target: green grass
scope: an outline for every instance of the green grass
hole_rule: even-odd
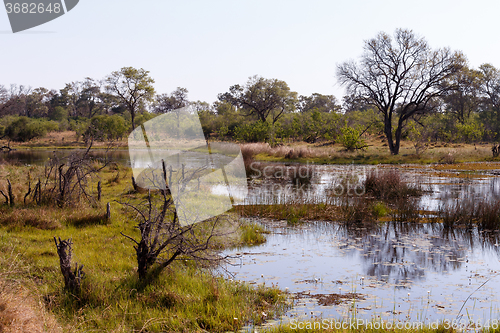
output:
[[[172,264],[150,284],[144,284],[139,281],[136,271],[136,258],[132,242],[121,235],[122,232],[135,238],[139,236],[134,215],[117,202],[137,202],[144,199],[148,194],[133,193],[130,179],[131,170],[114,166],[104,169],[91,184],[95,187],[99,178],[102,183],[102,200],[96,207],[84,204],[63,208],[48,205],[38,206],[30,203],[26,206],[18,199],[15,207],[0,206],[0,262],[6,262],[14,256],[18,270],[0,276],[0,280],[24,281],[29,285],[32,298],[39,294],[45,308],[54,316],[66,332],[200,332],[204,330],[212,332],[224,332],[237,330],[249,322],[258,324],[282,311],[288,304],[286,294],[277,289],[262,286],[254,287],[224,278],[190,260],[181,259]],[[53,237],[73,240],[73,261],[83,266],[86,277],[83,281],[81,294],[75,295],[65,290]],[[234,232],[227,236],[215,238],[212,248],[219,249],[234,246],[257,244],[265,241],[265,231],[257,224],[238,224],[238,218],[234,212],[228,214],[222,227]],[[15,182],[15,197],[22,198],[27,188],[27,167],[2,165],[0,173]],[[106,202],[111,202],[111,220],[105,220]],[[42,169],[31,168],[32,176]]]
[[[242,245],[258,245],[266,242],[266,238],[263,234],[270,233],[264,229],[261,225],[254,223],[242,223],[240,227],[241,233],[241,237]]]

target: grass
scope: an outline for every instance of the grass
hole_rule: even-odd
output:
[[[147,194],[134,193],[130,179],[131,170],[114,166],[105,168],[91,183],[94,191],[100,179],[102,186],[102,202],[93,207],[85,203],[65,208],[59,208],[53,205],[38,206],[28,201],[26,206],[21,199],[26,192],[28,170],[32,178],[43,168],[11,165],[0,165],[1,179],[9,178],[13,182],[16,199],[15,207],[0,206],[0,262],[14,262],[23,269],[14,271],[0,277],[0,281],[14,281],[18,286],[23,285],[22,291],[15,286],[5,290],[5,295],[14,295],[0,298],[0,321],[5,331],[26,332],[42,332],[33,326],[19,328],[13,324],[19,322],[16,312],[24,306],[27,319],[29,310],[39,318],[44,315],[65,332],[85,332],[94,331],[117,332],[223,332],[236,330],[250,322],[258,324],[282,311],[288,304],[286,294],[277,289],[262,286],[254,287],[224,278],[192,261],[181,260],[173,263],[154,281],[147,285],[141,283],[137,278],[135,252],[130,241],[121,236],[120,232],[138,238],[138,232],[135,227],[134,216],[116,201],[136,202],[144,199]],[[75,295],[65,291],[53,238],[55,236],[63,239],[72,238],[74,262],[84,266],[86,277],[83,281],[81,294]],[[240,228],[237,215],[229,213],[223,228],[234,232],[227,236],[214,239],[213,249],[255,244],[265,241],[265,230],[257,224],[243,223]],[[106,202],[111,202],[111,220],[104,219]],[[50,332],[57,332],[56,328],[46,328]],[[0,188],[5,184],[0,180]],[[14,253],[15,260],[9,258]]]
[[[263,234],[270,233],[264,229],[260,224],[248,222],[245,222],[240,225],[241,237],[242,245],[258,245],[266,242],[266,238]]]
[[[500,200],[490,200],[483,198],[469,199],[471,198],[461,198],[443,204],[439,206],[437,214],[443,225],[447,228],[461,227],[468,228],[472,228],[475,226],[482,231],[487,231],[500,230]]]
[[[261,161],[292,162],[322,164],[380,164],[425,164],[438,163],[447,164],[484,161],[500,161],[500,158],[492,158],[491,144],[466,144],[432,143],[424,153],[416,154],[414,146],[411,142],[402,141],[399,155],[390,155],[384,136],[370,136],[366,138],[368,149],[354,152],[347,152],[341,145],[310,144],[299,142],[285,146],[271,147],[266,143],[259,143],[241,144],[242,151],[253,156],[254,160]]]

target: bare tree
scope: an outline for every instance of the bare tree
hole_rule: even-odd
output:
[[[61,207],[74,205],[84,199],[93,205],[97,205],[97,198],[96,194],[92,193],[90,184],[93,177],[96,177],[99,172],[109,164],[109,161],[105,161],[97,168],[89,154],[92,146],[92,144],[83,152],[79,152],[73,153],[65,158],[60,158],[55,155],[51,159],[45,169],[43,176],[39,179],[32,191],[30,182],[28,191],[24,197],[24,201],[31,197],[31,201],[39,205],[43,203],[55,203]]]
[[[228,258],[219,255],[211,246],[214,237],[226,236],[229,232],[221,231],[221,226],[224,221],[224,216],[219,216],[199,223],[187,224],[181,223],[176,211],[173,199],[168,188],[158,190],[153,193],[149,190],[148,199],[139,204],[122,203],[137,213],[138,222],[137,227],[140,232],[140,238],[137,240],[130,236],[120,233],[133,242],[137,260],[139,277],[142,281],[147,278],[151,268],[155,266],[154,272],[158,274],[175,260],[179,259],[212,262],[222,261]],[[164,162],[161,176],[165,182],[167,172]],[[157,182],[153,171],[150,178],[151,182]],[[188,175],[186,171],[186,179],[192,179],[196,173]]]
[[[337,69],[337,76],[341,84],[346,85],[348,93],[363,98],[367,103],[373,104],[384,117],[384,131],[392,154],[398,154],[402,132],[408,120],[414,115],[428,112],[434,99],[441,96],[455,87],[444,82],[460,70],[465,64],[465,59],[461,52],[452,52],[449,48],[431,50],[424,38],[418,38],[411,30],[397,29],[395,33],[395,44],[388,34],[382,32],[378,34],[376,38],[366,41],[360,65],[352,61],[341,64]],[[393,116],[397,119],[396,128],[393,132]]]

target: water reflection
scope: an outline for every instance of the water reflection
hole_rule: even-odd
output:
[[[470,315],[485,319],[485,309],[500,306],[500,301],[496,296],[500,281],[495,274],[500,271],[498,243],[498,233],[488,234],[470,230],[459,229],[451,230],[443,228],[442,224],[388,223],[381,225],[365,225],[351,226],[335,223],[317,222],[295,227],[272,223],[267,225],[272,232],[266,244],[256,247],[234,250],[231,254],[242,254],[240,265],[229,268],[238,279],[256,283],[273,283],[294,293],[328,294],[343,292],[356,292],[365,295],[367,299],[356,301],[356,308],[360,309],[357,318],[387,317],[404,319],[412,309],[412,302],[427,302],[427,317],[441,319],[456,316],[460,308],[469,295],[488,279],[493,278],[474,295],[474,304],[465,304]],[[288,312],[287,317],[313,312],[324,317],[346,317],[349,305],[329,307],[321,306],[312,298]],[[396,307],[401,317],[392,313]],[[410,302],[407,296],[411,291]]]
[[[0,152],[0,163],[4,161],[10,163],[15,163],[23,165],[25,164],[32,165],[44,165],[51,159],[55,157],[59,159],[64,159],[76,152],[84,152],[86,149],[38,149],[34,150],[30,149],[22,149],[18,150],[13,150],[9,152]],[[118,163],[123,165],[130,166],[128,150],[121,150],[92,149],[89,153],[89,157],[100,160],[107,160]]]

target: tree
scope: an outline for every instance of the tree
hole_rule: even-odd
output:
[[[498,130],[498,126],[500,126],[500,71],[491,64],[482,64],[479,69],[481,73],[481,77],[480,81],[481,85],[481,91],[485,97],[486,103],[486,108],[492,111],[496,114],[497,132],[497,138],[500,137],[500,134]]]
[[[177,87],[177,89],[170,94],[161,94],[156,97],[156,102],[154,108],[154,112],[159,113],[166,113],[178,109],[182,108],[188,105],[189,103],[187,95],[189,91],[185,88]]]
[[[269,116],[273,125],[285,112],[289,112],[295,110],[295,105],[297,101],[297,93],[290,90],[286,82],[275,79],[266,79],[258,76],[254,76],[249,78],[245,86],[234,85],[229,88],[229,92],[218,95],[218,100],[228,102],[237,107],[242,109],[247,116],[255,116],[263,122],[266,122]]]
[[[454,118],[462,125],[464,125],[470,117],[473,112],[477,111],[480,103],[480,78],[481,74],[477,71],[464,66],[463,68],[450,78],[450,84],[454,85],[456,89],[449,92],[443,98],[446,105],[446,111],[453,115]]]
[[[335,96],[331,95],[325,95],[314,93],[310,96],[299,96],[298,109],[302,112],[314,111],[325,112],[338,112],[341,108]]]
[[[135,129],[135,119],[136,113],[144,107],[146,103],[152,101],[155,91],[152,85],[155,81],[149,75],[149,71],[142,69],[136,69],[132,67],[124,67],[119,71],[112,72],[106,79],[106,88],[108,92],[117,96],[126,107],[130,113],[131,119],[132,129]]]
[[[349,94],[353,94],[365,99],[369,104],[373,104],[384,117],[384,130],[391,153],[395,155],[399,153],[400,143],[402,132],[408,120],[415,115],[422,114],[430,111],[433,100],[454,89],[453,85],[446,84],[446,80],[456,73],[463,67],[465,60],[461,52],[453,52],[447,48],[431,50],[424,38],[418,38],[411,30],[397,29],[395,33],[395,44],[388,34],[381,32],[375,38],[365,42],[364,51],[360,65],[352,61],[343,63],[337,67],[337,76],[341,84],[345,85]],[[393,117],[396,118],[396,128],[393,133]]]
[[[221,256],[211,247],[213,239],[217,237],[227,237],[230,232],[225,232],[221,226],[228,221],[225,216],[219,216],[197,223],[183,225],[177,213],[173,198],[170,194],[170,191],[159,186],[158,195],[149,191],[147,199],[140,204],[122,203],[136,213],[138,221],[137,227],[140,232],[140,239],[135,239],[122,233],[121,234],[133,242],[137,261],[137,270],[140,280],[146,281],[148,277],[154,277],[174,261],[180,259],[213,262],[226,260],[228,256]],[[164,182],[168,179],[165,164],[163,164],[162,177]],[[157,181],[152,171],[149,180],[153,182]],[[191,174],[187,173],[187,178],[195,175],[198,170]]]
[[[79,110],[79,113],[85,116],[90,119],[96,115],[102,112],[105,108],[105,103],[102,101],[105,99],[104,94],[101,90],[101,83],[91,78],[87,77],[81,85],[82,90],[81,91],[77,101],[77,106]]]

